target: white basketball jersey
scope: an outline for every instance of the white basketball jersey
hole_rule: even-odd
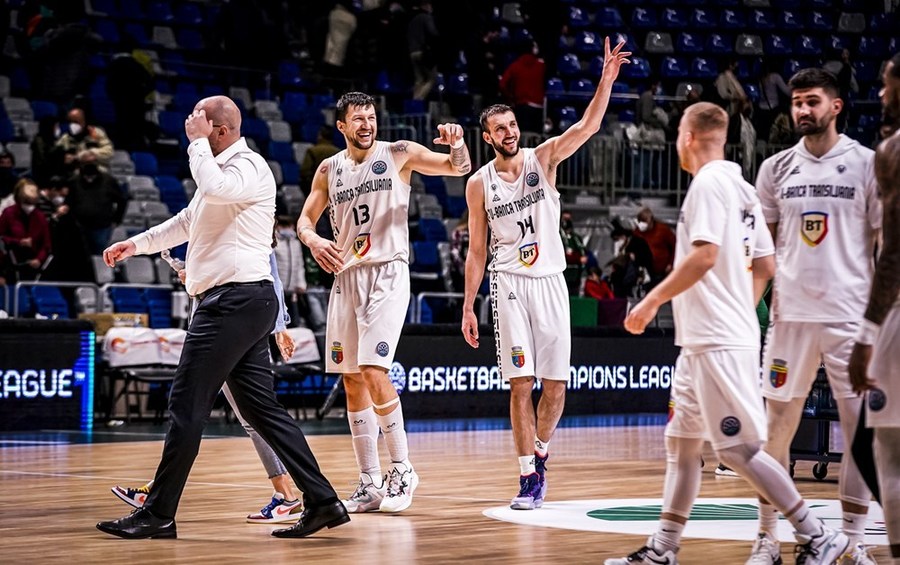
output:
[[[765,224],[761,206],[753,187],[743,179],[740,165],[719,159],[708,163],[701,168],[691,183],[681,209],[677,227],[675,267],[692,251],[694,242],[705,241],[719,246],[716,263],[697,283],[673,299],[673,310],[676,333],[676,345],[700,350],[721,349],[759,349],[760,335],[753,295],[752,260],[774,254],[772,238]]]
[[[810,155],[801,139],[798,144],[767,159],[761,166],[756,185],[767,223],[779,223],[776,236],[777,266],[774,289],[773,319],[786,321],[827,322],[859,321],[864,313],[874,271],[873,250],[873,232],[881,227],[882,214],[874,172],[874,152],[842,134],[837,144],[821,158]]]
[[[328,178],[329,212],[336,243],[343,253],[344,270],[362,263],[381,263],[397,260],[408,262],[409,247],[408,216],[410,185],[402,181],[390,150],[390,143],[377,141],[374,148],[363,162],[357,164],[350,158],[346,149],[329,158]]]
[[[507,183],[500,178],[493,160],[480,169],[484,188],[485,207],[492,236],[491,248],[492,256],[489,270],[533,277],[542,277],[563,272],[565,268],[565,254],[559,230],[560,222],[560,199],[558,191],[548,183],[532,148],[520,148],[524,155],[524,165],[519,177],[514,183]]]

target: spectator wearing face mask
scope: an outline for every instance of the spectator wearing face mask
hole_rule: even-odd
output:
[[[121,222],[124,215],[126,202],[118,183],[114,177],[99,167],[95,155],[90,152],[84,152],[79,157],[80,167],[70,186],[69,206],[85,237],[87,252],[92,255],[100,255],[108,244],[113,227]]]
[[[650,209],[646,207],[639,211],[634,234],[646,241],[652,256],[651,266],[649,272],[652,286],[661,281],[672,270],[675,252],[675,235],[672,229],[664,223],[658,222]]]
[[[70,164],[73,158],[78,158],[86,152],[94,156],[96,164],[107,169],[115,151],[112,143],[104,130],[98,126],[88,125],[83,110],[76,108],[69,111],[67,115],[68,131],[61,136],[56,144],[56,149],[64,155],[65,164]]]
[[[50,254],[51,250],[51,241],[48,223],[43,213],[36,208],[39,196],[37,185],[29,179],[21,179],[14,189],[14,204],[0,213],[0,238],[5,246],[6,252],[4,269],[7,280],[33,280]]]

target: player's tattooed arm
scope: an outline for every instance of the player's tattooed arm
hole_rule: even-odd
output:
[[[408,151],[409,143],[406,141],[398,141],[391,144],[390,149],[392,153],[407,153]]]
[[[882,323],[896,300],[900,289],[900,185],[897,181],[900,175],[900,136],[895,135],[879,145],[875,159],[875,172],[882,198],[883,214],[882,228],[883,248],[876,267],[870,300],[864,317],[878,325]]]
[[[467,148],[465,144],[464,144],[457,148],[451,146],[450,153],[450,158],[452,166],[461,174],[468,174],[471,170],[471,159]]]

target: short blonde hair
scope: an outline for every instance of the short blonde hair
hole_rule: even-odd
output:
[[[685,111],[684,116],[689,127],[690,131],[700,134],[719,132],[727,134],[729,117],[725,110],[719,106],[715,104],[707,102],[699,102],[689,106]]]

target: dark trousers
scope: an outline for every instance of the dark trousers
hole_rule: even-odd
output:
[[[278,307],[272,284],[266,282],[217,287],[203,296],[191,321],[169,399],[170,425],[153,486],[143,507],[162,518],[174,517],[191,468],[198,452],[202,434],[219,391],[226,379],[240,412],[279,456],[298,487],[304,492],[304,501],[307,507],[326,505],[337,500],[337,494],[321,472],[300,428],[274,397],[274,379],[268,349],[268,337],[273,328]]]

